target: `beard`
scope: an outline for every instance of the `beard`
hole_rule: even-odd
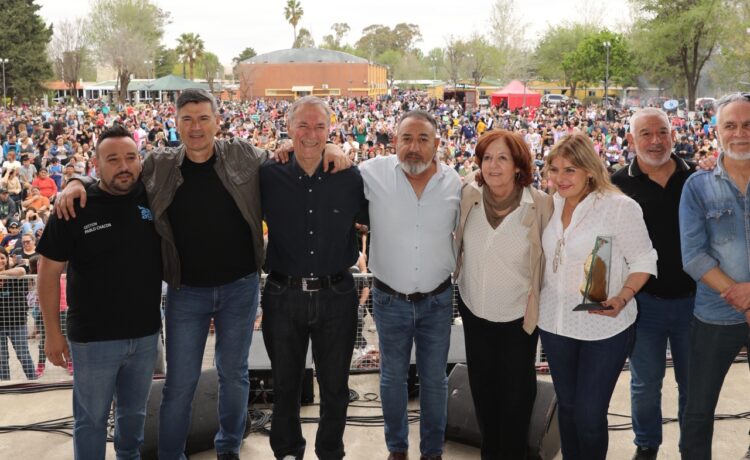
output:
[[[741,153],[740,152],[736,152],[730,149],[731,148],[727,148],[723,150],[724,154],[731,159],[737,161],[743,161],[750,160],[750,151]]]
[[[638,162],[642,162],[649,166],[654,167],[658,167],[662,166],[667,163],[671,159],[671,155],[666,154],[660,157],[656,157],[646,154],[642,155],[638,154],[637,155]]]
[[[433,158],[426,162],[415,160],[409,160],[408,157],[404,160],[399,163],[401,168],[407,175],[412,176],[417,176],[421,174],[429,168],[433,161]]]

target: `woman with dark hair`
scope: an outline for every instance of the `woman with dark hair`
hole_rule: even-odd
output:
[[[10,375],[8,341],[10,341],[27,379],[32,380],[37,378],[33,361],[29,352],[27,323],[28,319],[28,307],[26,296],[28,290],[27,280],[19,278],[26,273],[24,269],[20,267],[11,268],[8,254],[4,248],[0,247],[0,275],[4,276],[0,280],[0,380],[10,380]]]
[[[455,274],[459,288],[459,310],[463,320],[469,381],[482,439],[481,459],[525,459],[531,413],[536,394],[535,358],[538,336],[536,327],[541,279],[544,263],[541,244],[542,233],[552,213],[552,198],[532,187],[532,159],[527,145],[519,135],[505,130],[492,130],[480,137],[476,147],[476,158],[480,170],[466,178],[462,191],[460,222],[457,234],[458,262]]]

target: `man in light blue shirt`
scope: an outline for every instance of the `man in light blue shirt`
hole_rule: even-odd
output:
[[[724,97],[716,103],[718,137],[722,152],[715,170],[696,173],[686,181],[680,203],[680,220],[682,256],[685,271],[698,282],[691,337],[688,378],[688,395],[682,429],[682,459],[710,459],[714,413],[725,375],[741,347],[750,344],[748,338],[750,314],[750,226],[750,188],[750,93],[734,93]]]
[[[453,294],[451,274],[456,266],[452,235],[458,223],[461,181],[459,175],[450,167],[437,161],[436,153],[439,141],[436,122],[428,112],[410,111],[403,116],[398,126],[395,142],[397,156],[377,157],[359,164],[369,205],[371,231],[370,268],[374,276],[373,291],[374,316],[379,338],[381,358],[381,393],[389,460],[406,460],[408,450],[407,381],[412,345],[416,343],[417,369],[420,380],[420,451],[424,460],[441,460],[447,415],[447,384],[446,369],[453,310]]]

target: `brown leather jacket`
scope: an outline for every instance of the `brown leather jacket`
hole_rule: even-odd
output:
[[[215,169],[218,176],[234,200],[244,218],[248,223],[253,234],[255,264],[258,269],[262,266],[264,255],[259,177],[259,167],[270,155],[268,151],[255,148],[250,144],[240,139],[224,140],[216,139],[214,146],[214,153],[216,157]],[[163,270],[165,281],[173,287],[179,287],[181,278],[180,263],[174,239],[173,231],[166,212],[174,197],[177,188],[182,184],[181,165],[185,155],[185,145],[175,148],[168,148],[156,150],[145,158],[141,177],[146,189],[156,229],[162,239],[162,248]]]

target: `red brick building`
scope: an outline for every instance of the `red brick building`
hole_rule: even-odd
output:
[[[306,95],[327,96],[374,96],[387,93],[387,72],[386,67],[369,62],[365,59],[343,52],[313,48],[280,50],[256,56],[241,62],[239,66],[240,92],[242,98],[247,99],[261,97],[293,100]]]

